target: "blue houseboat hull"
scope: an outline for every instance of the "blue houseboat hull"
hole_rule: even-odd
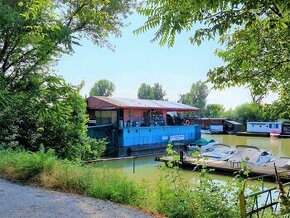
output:
[[[110,127],[102,127],[102,128],[95,126],[88,128],[88,135],[93,138],[103,138],[105,137],[109,139],[109,144],[107,154],[113,156],[120,156],[143,155],[152,154],[157,153],[164,152],[169,142],[174,142],[172,143],[180,142],[180,144],[185,144],[196,140],[201,137],[201,129],[200,125],[184,125],[180,126],[161,126],[139,127],[130,127],[115,129],[110,129]]]

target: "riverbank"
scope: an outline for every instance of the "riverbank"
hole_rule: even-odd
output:
[[[69,217],[73,218],[86,217],[100,217],[104,218],[119,217],[129,217],[146,218],[157,217],[150,214],[145,213],[129,207],[124,206],[107,201],[76,195],[51,191],[36,187],[24,186],[6,181],[7,180],[0,179],[0,217],[8,217],[6,218],[21,217],[25,218],[32,217],[40,217],[44,218],[53,217]]]
[[[55,155],[51,152],[46,153],[42,152],[30,153],[32,152],[0,150],[0,177],[4,178],[13,182],[17,182],[36,186],[51,190],[78,194],[90,197],[108,200],[113,202],[140,208],[153,214],[161,214],[167,217],[235,217],[239,214],[238,201],[238,192],[239,183],[232,181],[228,184],[221,186],[217,184],[210,179],[205,172],[201,173],[193,180],[184,179],[180,174],[179,169],[163,169],[158,182],[154,187],[146,185],[146,181],[138,182],[130,180],[128,177],[119,174],[106,168],[101,170],[92,165],[85,165],[78,163],[57,159]]]
[[[126,178],[125,176],[117,174],[105,169],[98,173],[94,167],[75,162],[64,160],[59,160],[51,151],[47,153],[42,152],[30,153],[32,152],[0,150],[0,176],[3,178],[13,182],[18,182],[26,184],[31,184],[43,187],[48,189],[80,194],[101,199],[105,199],[114,202],[138,207],[144,204],[143,199],[143,194],[146,188],[139,184],[135,183]]]

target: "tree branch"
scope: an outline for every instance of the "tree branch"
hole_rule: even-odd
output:
[[[86,3],[84,3],[78,7],[72,14],[69,19],[66,25],[66,27],[70,27],[70,26],[72,22],[74,17],[88,4]]]

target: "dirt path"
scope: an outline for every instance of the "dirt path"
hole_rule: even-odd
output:
[[[16,218],[26,218],[47,217],[51,218],[66,217],[73,218],[90,217],[107,218],[116,217],[125,218],[129,217],[144,218],[152,217],[149,215],[124,206],[105,201],[92,198],[56,192],[43,189],[20,185],[8,182],[8,181],[0,179],[0,217],[11,218],[11,217]]]

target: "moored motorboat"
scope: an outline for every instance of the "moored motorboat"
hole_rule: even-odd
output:
[[[220,143],[212,139],[209,139],[201,138],[187,146],[187,149],[190,150],[197,150],[201,152],[203,152],[208,151],[206,150],[213,148],[216,144]]]
[[[279,137],[281,134],[282,133],[278,130],[272,130],[270,133],[270,137]]]
[[[201,129],[201,134],[211,134],[211,133],[210,129]]]
[[[237,150],[232,148],[231,147],[231,146],[224,144],[217,144],[210,149],[207,150],[210,150],[202,153],[201,152],[201,156],[204,158],[209,158],[213,159],[222,160],[226,161],[227,160],[237,152]]]
[[[260,150],[259,148],[255,146],[243,145],[237,145],[236,148],[237,148],[237,152],[232,156],[228,159],[228,161],[233,162],[244,162],[249,163],[255,165],[262,165],[268,163],[272,160],[273,156],[272,153],[269,152],[264,150]]]

